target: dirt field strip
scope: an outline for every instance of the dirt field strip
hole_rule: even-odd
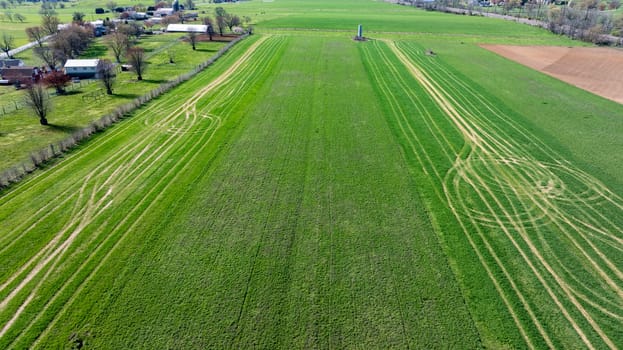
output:
[[[480,45],[484,48],[519,63],[598,95],[623,104],[623,72],[620,68],[623,64],[623,51],[611,48],[559,47],[490,45]]]
[[[510,211],[504,210],[504,205],[497,199],[495,193],[478,173],[465,167],[468,173],[457,173],[474,189],[483,188],[487,192],[478,192],[486,205],[488,197],[502,210],[504,218],[497,216],[493,207],[489,207],[488,211],[505,231],[508,238],[514,242],[511,233],[505,230],[504,226],[509,223],[517,232],[522,233],[523,240],[530,248],[531,253],[535,255],[548,272],[556,281],[581,314],[592,326],[609,347],[615,347],[612,342],[590,315],[573,296],[572,288],[558,275],[532,243],[523,224],[515,221],[511,212],[518,216],[520,212],[512,203],[511,197],[507,197],[511,204]],[[509,157],[497,150],[501,149],[512,157],[517,153],[526,154],[516,147],[503,139],[504,145],[494,137],[482,128],[475,125],[465,126],[468,122],[461,120],[461,113],[470,116],[470,120],[479,120],[476,116],[464,108],[446,92],[438,86],[436,87],[420,72],[416,70],[413,74],[432,95],[447,96],[448,100],[443,97],[436,98],[436,102],[456,106],[462,111],[458,112],[452,107],[443,108],[453,120],[464,126],[460,128],[468,141],[473,141],[481,134],[490,141],[478,140],[473,146],[472,154],[466,159],[466,165],[474,162],[474,150],[483,153],[483,147],[487,149],[486,153],[479,157],[504,159]],[[509,182],[513,197],[528,195],[533,206],[546,213],[551,213],[549,206],[545,208],[545,203],[551,203],[544,193],[518,192],[518,188],[528,188],[530,182],[536,179],[529,180],[520,173],[518,178],[516,173],[506,173],[507,169],[500,167],[502,177],[500,177],[496,186],[502,189]],[[556,207],[553,208],[556,217],[564,221],[555,225],[564,232],[565,232],[575,245],[587,258],[589,255],[564,227],[571,224],[570,219]],[[595,270],[616,292],[620,291],[620,287],[600,267],[594,260],[589,259]],[[568,320],[572,324],[587,346],[592,346],[577,324],[558,300],[559,307]],[[555,295],[530,261],[525,254],[524,259],[531,267],[535,275],[548,290],[548,294],[556,300]],[[611,263],[605,254],[599,252],[598,256],[607,264]],[[403,55],[396,53],[406,66],[410,64],[407,58]],[[514,243],[517,250],[522,254],[521,247]],[[477,182],[470,181],[468,175],[474,178]],[[458,219],[464,214],[456,213]],[[496,146],[487,145],[492,141]],[[596,246],[591,246],[594,250],[598,250]],[[536,222],[531,218],[532,225]],[[612,264],[610,268],[616,267]],[[453,197],[449,196],[449,201]]]

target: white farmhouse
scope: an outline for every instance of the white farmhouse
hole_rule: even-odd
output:
[[[64,69],[66,74],[72,77],[87,78],[97,78],[98,72],[98,68],[100,61],[99,59],[69,59],[65,64]]]

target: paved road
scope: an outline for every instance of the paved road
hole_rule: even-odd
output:
[[[9,56],[12,56],[31,48],[37,45],[37,42],[30,42],[13,50],[9,50]],[[41,40],[44,42],[50,39],[54,35],[49,35],[45,37]],[[0,53],[0,59],[3,58],[7,58],[6,53],[2,52],[4,53]]]

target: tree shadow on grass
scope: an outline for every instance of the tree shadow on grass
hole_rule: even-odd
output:
[[[198,48],[194,51],[203,52],[207,52],[214,53],[218,51],[217,49],[210,49],[202,48]]]
[[[107,46],[103,45],[99,44],[101,45],[91,45],[82,55],[83,58],[97,58],[105,56],[108,50]]]
[[[169,80],[163,79],[143,79],[142,81],[144,82],[157,84],[161,84],[166,82]]]
[[[82,93],[81,91],[77,90],[73,90],[71,91],[66,91],[60,94],[56,94],[56,95],[61,96],[67,96],[76,95]]]
[[[133,99],[139,97],[139,95],[138,94],[126,93],[118,94],[116,93],[110,96],[115,97],[122,98]]]
[[[79,130],[80,130],[80,128],[76,126],[62,125],[50,123],[47,125],[50,129],[64,133],[71,134]]]

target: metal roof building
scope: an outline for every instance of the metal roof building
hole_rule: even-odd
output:
[[[183,24],[169,24],[167,27],[166,31],[169,32],[187,32],[206,33],[207,31],[207,25],[203,25]]]

